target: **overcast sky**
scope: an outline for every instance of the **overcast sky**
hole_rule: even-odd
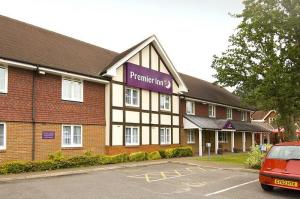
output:
[[[214,72],[211,68],[212,56],[220,53],[225,50],[228,44],[228,38],[234,31],[239,22],[238,20],[229,16],[229,13],[239,13],[243,10],[242,0],[1,0],[0,14],[23,21],[99,46],[118,52],[124,51],[152,34],[156,35],[178,71],[212,82],[215,80],[212,76]]]

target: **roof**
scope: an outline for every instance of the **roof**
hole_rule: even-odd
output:
[[[251,121],[252,124],[255,124],[263,127],[264,128],[268,129],[268,130],[273,132],[275,128],[274,128],[271,124],[263,122],[259,122]]]
[[[300,141],[294,141],[292,142],[285,142],[278,144],[275,145],[277,146],[300,146]]]
[[[227,122],[231,122],[233,127],[232,129],[237,131],[256,132],[270,132],[270,130],[262,126],[258,125],[254,123],[242,122],[238,121],[234,121],[222,119],[216,119],[212,118],[202,117],[191,115],[185,115],[184,118],[185,118],[200,128],[205,129],[221,130],[223,129]]]
[[[0,57],[3,58],[15,61],[57,69],[70,72],[73,72],[85,75],[98,77],[99,73],[114,60],[118,53],[93,45],[50,31],[0,15],[0,25],[1,29],[0,40]]]
[[[246,105],[242,104],[241,99],[224,88],[216,85],[212,83],[184,74],[180,73],[181,76],[183,80],[186,84],[189,90],[188,92],[184,94],[185,96],[202,100],[225,105],[241,108],[245,109],[254,110],[254,108]]]
[[[253,120],[264,120],[269,114],[273,112],[273,110],[267,111],[261,110],[257,110],[259,111],[255,111],[251,116]]]

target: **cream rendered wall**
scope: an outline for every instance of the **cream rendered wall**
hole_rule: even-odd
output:
[[[115,122],[123,122],[123,110],[119,110],[113,109],[112,112],[112,121]]]
[[[179,88],[174,80],[173,79],[173,84],[172,85],[173,89],[173,93],[174,93],[178,94],[179,92]]]
[[[131,57],[128,61],[128,62],[138,65],[139,65],[140,61],[139,63],[139,54],[134,55],[132,58]]]
[[[123,145],[123,126],[121,125],[112,125],[112,144],[113,146],[118,145]]]
[[[173,96],[172,100],[173,106],[173,113],[178,114],[179,114],[179,97],[177,96]]]
[[[123,105],[123,86],[118,84],[114,84],[113,82],[112,87],[112,104],[113,106],[122,107]],[[116,96],[120,96],[121,97],[116,97]]]
[[[147,126],[142,126],[142,145],[149,145],[149,127]]]
[[[141,102],[142,106],[142,109],[145,110],[149,110],[149,91],[147,90],[142,90],[142,104]]]
[[[105,145],[107,145],[107,147],[110,143],[110,121],[109,123],[110,119],[110,84],[106,84],[105,87],[105,119],[106,123],[105,128]]]
[[[179,116],[173,116],[173,125],[179,125]]]
[[[117,69],[116,74],[117,72],[116,76],[113,77],[112,80],[120,82],[123,82],[123,75],[124,77],[123,72],[123,67],[124,69],[123,65],[118,68]]]
[[[149,123],[149,113],[147,113],[143,112],[142,115],[142,123],[150,124]]]
[[[158,133],[158,127],[152,127],[152,144],[159,144]]]
[[[140,121],[140,116],[139,112],[133,111],[126,111],[125,113],[126,117],[124,118],[126,118],[126,122],[129,123],[139,123]]]
[[[150,60],[149,55],[149,46],[146,46],[142,51],[142,66],[147,67],[145,68],[149,68],[149,58]]]
[[[161,119],[160,123],[163,125],[171,125],[171,115],[167,115],[161,114],[160,117],[160,121]]]
[[[162,61],[160,61],[160,72],[164,73],[169,74],[169,73]]]
[[[151,119],[151,123],[154,124],[158,124],[158,114],[152,113]]]
[[[151,65],[152,69],[157,71],[158,70],[158,66],[159,58],[155,50],[153,49],[155,48],[151,48]]]
[[[152,100],[151,98],[152,106],[152,110],[154,111],[158,111],[159,106],[158,101],[158,93],[154,92],[153,91],[151,96]]]
[[[179,128],[173,128],[173,144],[179,144]]]

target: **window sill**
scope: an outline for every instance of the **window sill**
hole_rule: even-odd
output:
[[[0,153],[6,153],[6,149],[0,149]]]
[[[138,109],[141,107],[138,105],[137,106],[133,105],[125,104],[126,109],[127,108],[131,108]]]
[[[80,100],[77,101],[77,100],[63,99],[62,100],[63,102],[76,103],[83,103],[83,100],[78,101]]]
[[[60,148],[63,150],[79,150],[83,149],[83,146],[77,146],[79,147],[75,146],[71,146],[69,147],[64,146]]]
[[[194,142],[187,142],[187,144],[191,144],[192,145],[196,143]]]
[[[169,146],[173,144],[169,143],[164,144],[162,143],[159,145],[164,146]]]

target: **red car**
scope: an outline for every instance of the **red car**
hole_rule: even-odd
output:
[[[295,142],[289,142],[278,144],[273,146],[267,154],[262,164],[262,167],[259,174],[259,180],[261,184],[262,189],[266,191],[272,191],[276,187],[291,189],[300,191],[300,140]]]

